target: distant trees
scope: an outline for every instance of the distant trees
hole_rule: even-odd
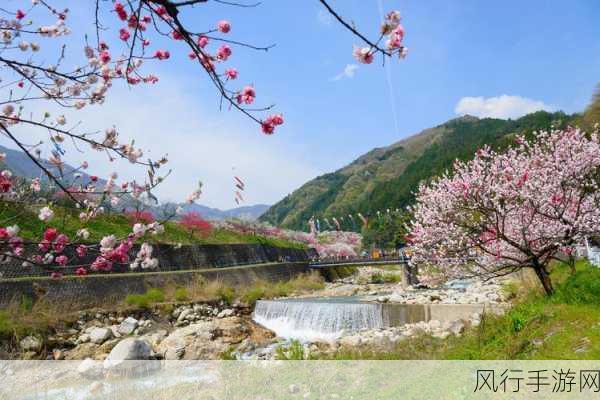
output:
[[[414,219],[411,223],[411,240],[414,253],[413,261],[427,268],[426,278],[436,273],[447,275],[477,275],[487,277],[496,277],[529,268],[534,270],[547,294],[552,294],[554,290],[549,273],[550,262],[572,254],[584,236],[600,232],[600,142],[597,131],[589,135],[575,128],[539,133],[534,141],[528,142],[521,137],[517,137],[517,145],[500,154],[487,147],[480,149],[473,160],[466,162],[456,161],[452,175],[445,174],[429,184],[420,186],[414,211]]]
[[[370,219],[368,226],[365,226],[362,231],[363,239],[362,243],[364,248],[368,248],[375,247],[385,249],[394,249],[405,245],[406,241],[405,237],[407,233],[406,225],[410,220],[410,216],[405,212],[393,212],[388,214],[383,214],[379,217],[374,217]]]
[[[593,128],[594,124],[600,123],[600,83],[596,88],[596,89],[591,102],[588,106],[583,116],[583,120],[585,125],[589,128]]]

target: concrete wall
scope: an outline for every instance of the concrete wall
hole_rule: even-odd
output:
[[[442,322],[463,319],[469,319],[475,313],[480,314],[484,312],[486,313],[499,314],[505,311],[505,307],[499,305],[485,304],[404,304],[384,303],[382,309],[384,326],[397,326],[409,323],[415,323],[421,321],[437,320]]]
[[[284,261],[289,262],[308,261],[313,254],[314,249],[308,250],[278,247],[258,243],[253,244],[203,245],[188,245],[177,247],[167,244],[153,245],[153,256],[159,259],[159,271],[174,271],[196,269],[221,268],[242,265]],[[35,276],[49,276],[52,271],[52,267],[45,269],[36,266],[24,267],[20,260],[11,260],[7,263],[2,265],[0,271],[0,278],[13,278]],[[74,250],[71,246],[65,250],[65,254],[73,258],[74,265],[59,269],[65,275],[73,274],[79,265],[90,265],[94,260],[96,255],[90,255],[83,258],[74,257]],[[110,274],[131,272],[128,264],[115,264]],[[135,245],[130,252],[130,258],[134,259],[139,249],[139,245]],[[25,253],[34,254],[34,249],[27,249]],[[139,272],[149,273],[154,271],[148,270]]]
[[[64,305],[75,304],[82,306],[89,305],[91,306],[124,299],[128,294],[144,293],[148,288],[161,287],[170,284],[185,286],[198,277],[202,277],[209,281],[218,280],[230,286],[247,285],[258,279],[273,282],[288,280],[298,275],[309,271],[308,264],[302,261],[297,263],[275,263],[252,266],[197,270],[188,270],[157,272],[92,275],[83,277],[67,276],[60,279],[53,279],[45,277],[10,279],[0,280],[0,307],[5,307],[12,301],[21,299],[24,295],[36,300],[43,299],[50,302],[59,302]]]

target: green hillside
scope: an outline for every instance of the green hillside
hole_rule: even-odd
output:
[[[540,111],[515,120],[481,119],[469,116],[454,119],[386,147],[372,150],[345,167],[335,172],[323,175],[307,183],[270,208],[260,219],[278,225],[290,228],[307,230],[306,221],[313,215],[322,218],[346,216],[350,213],[372,214],[379,210],[402,208],[411,203],[414,192],[420,181],[428,179],[450,169],[455,159],[465,160],[471,158],[476,150],[486,143],[495,148],[503,148],[510,144],[515,134],[531,135],[533,131],[548,128],[553,125],[566,125],[579,119],[579,115],[567,115],[561,112],[551,113]],[[347,222],[343,229],[352,229]]]

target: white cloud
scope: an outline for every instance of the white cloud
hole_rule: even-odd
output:
[[[326,26],[331,26],[333,19],[331,15],[323,9],[319,9],[316,16],[317,20],[321,25]]]
[[[354,64],[349,64],[344,67],[343,71],[334,77],[333,80],[336,81],[346,78],[351,80],[354,76],[359,67],[358,65]]]
[[[555,108],[541,101],[519,96],[501,95],[502,96],[488,98],[480,97],[464,97],[460,99],[455,108],[455,113],[461,115],[469,114],[478,117],[484,118],[488,117],[493,118],[507,119],[509,118],[514,119],[533,112],[542,110],[551,111]]]
[[[67,112],[63,109],[53,109],[46,104],[40,105],[40,109],[49,111],[54,116],[66,113],[69,127],[82,120],[82,131],[101,131],[115,124],[123,140],[135,138],[135,147],[143,148],[146,156],[155,159],[168,153],[169,162],[165,167],[174,171],[156,190],[156,195],[163,201],[184,201],[187,194],[194,190],[199,180],[204,183],[203,194],[198,203],[224,209],[235,207],[233,174],[239,175],[246,183],[244,197],[247,204],[265,203],[272,204],[307,181],[322,172],[301,159],[301,154],[285,142],[285,124],[274,136],[264,136],[258,126],[232,112],[219,112],[215,101],[200,102],[192,94],[196,90],[184,87],[175,80],[162,74],[160,83],[153,87],[139,87],[129,90],[116,87],[109,95],[104,106],[92,106],[76,112]],[[104,153],[85,150],[82,154],[65,141],[65,162],[76,166],[86,159],[90,164],[89,172],[104,177],[114,171],[118,172],[119,180],[136,178],[143,181],[145,172],[143,168],[122,160],[109,163]],[[48,138],[43,132],[20,129],[15,131],[30,144],[39,138],[48,143]],[[48,157],[51,146],[46,143],[42,148],[44,157]],[[0,138],[0,144],[13,147],[8,140]]]

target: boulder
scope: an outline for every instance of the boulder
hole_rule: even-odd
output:
[[[65,351],[65,360],[81,360],[87,358],[93,357],[97,351],[99,346],[90,342],[86,342],[88,343],[83,343],[70,350]]]
[[[43,344],[42,340],[38,337],[34,336],[25,336],[20,342],[20,347],[23,352],[34,352],[36,353],[40,351],[43,345]]]
[[[98,379],[102,378],[104,374],[102,362],[96,361],[90,358],[86,358],[78,365],[77,371],[80,375],[88,379]]]
[[[104,362],[104,367],[108,369],[120,366],[126,361],[133,360],[149,360],[153,355],[151,347],[147,341],[136,338],[127,338],[118,343],[111,351]]]
[[[455,335],[459,335],[462,334],[465,328],[465,323],[461,320],[457,320],[452,323],[449,328],[449,331]]]
[[[190,308],[186,308],[180,313],[177,319],[177,322],[182,322],[187,319],[190,316],[193,314],[193,310]]]
[[[218,359],[219,355],[226,350],[229,346],[228,342],[239,339],[224,324],[218,328],[214,321],[202,321],[175,330],[159,343],[157,350],[159,354],[163,355],[165,359],[186,359],[190,360],[201,359]],[[227,319],[219,320],[220,321],[227,321]]]
[[[112,330],[108,328],[92,328],[89,333],[89,337],[91,342],[97,344],[101,344],[112,337]]]
[[[217,318],[223,318],[230,317],[234,315],[234,310],[232,309],[225,309],[218,313]]]
[[[118,332],[123,335],[129,335],[133,333],[134,331],[138,326],[138,322],[135,318],[131,317],[127,317],[127,318],[123,320],[120,324],[118,328]]]

